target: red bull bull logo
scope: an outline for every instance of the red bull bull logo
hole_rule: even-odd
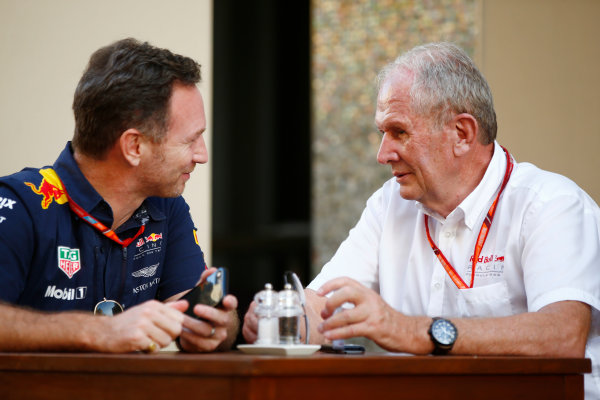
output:
[[[145,237],[147,243],[148,242],[155,242],[160,239],[162,239],[162,233],[156,234],[157,233],[153,233],[148,236]]]
[[[38,188],[35,184],[29,182],[25,182],[25,185],[29,186],[34,193],[43,196],[41,203],[42,209],[47,209],[54,199],[59,204],[63,204],[67,202],[66,192],[62,183],[54,170],[50,168],[46,168],[39,171],[43,178]]]

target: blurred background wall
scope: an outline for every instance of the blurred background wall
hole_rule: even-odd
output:
[[[480,34],[478,22],[480,14],[479,3],[473,0],[403,1],[383,0],[357,1],[313,0],[311,41],[312,45],[311,83],[313,100],[312,115],[312,153],[313,157],[312,170],[312,262],[314,275],[329,260],[350,229],[358,220],[368,197],[386,181],[392,177],[389,166],[380,166],[376,159],[381,137],[374,124],[376,100],[376,76],[382,67],[396,58],[404,51],[420,44],[435,41],[448,41],[455,42],[473,56],[479,45]]]
[[[203,81],[199,88],[204,95],[208,121],[209,164],[197,168],[184,194],[190,205],[209,264],[229,266],[231,273],[231,291],[239,296],[242,316],[253,295],[268,282],[281,289],[284,270],[294,270],[306,284],[330,257],[358,219],[368,197],[390,177],[388,167],[378,165],[375,159],[380,137],[374,128],[375,77],[380,68],[414,45],[437,40],[455,41],[467,50],[486,76],[493,91],[499,125],[498,140],[521,161],[530,161],[543,168],[566,175],[583,187],[596,201],[600,201],[599,159],[596,155],[600,134],[596,116],[600,111],[600,77],[596,70],[600,60],[600,0],[309,0],[301,1],[255,0],[249,3],[232,0],[104,0],[0,0],[0,174],[5,175],[25,167],[51,164],[73,132],[71,105],[73,91],[92,51],[124,36],[132,36],[192,57],[202,64]]]
[[[389,167],[379,166],[375,159],[380,137],[373,124],[375,101],[375,77],[380,68],[414,45],[430,41],[452,41],[462,46],[472,57],[487,78],[493,92],[499,127],[497,140],[509,149],[518,161],[529,161],[541,167],[567,176],[579,184],[598,202],[600,198],[600,159],[596,155],[600,142],[600,126],[596,117],[600,111],[600,75],[597,71],[600,60],[600,23],[600,2],[596,0],[440,0],[433,1],[393,0],[384,1],[368,0],[355,1],[313,0],[311,25],[312,61],[311,77],[313,105],[312,132],[312,275],[316,274],[332,255],[358,219],[368,197],[390,177]]]

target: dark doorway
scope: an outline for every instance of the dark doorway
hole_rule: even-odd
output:
[[[278,291],[282,288],[284,271],[295,271],[305,285],[309,276],[310,260],[310,123],[309,1],[295,1],[259,0],[248,2],[229,0],[216,0],[214,4],[214,95],[212,125],[213,200],[212,257],[214,266],[227,266],[230,271],[230,291],[238,297],[241,320],[254,296],[269,281]]]

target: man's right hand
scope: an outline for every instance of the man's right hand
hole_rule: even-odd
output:
[[[187,301],[164,303],[153,300],[130,308],[115,316],[97,316],[89,312],[72,311],[68,312],[41,312],[0,302],[0,320],[11,322],[0,325],[0,351],[71,351],[101,352],[108,353],[123,353],[139,351],[156,351],[167,345],[181,333],[184,316],[183,312],[187,306]]]
[[[102,320],[92,347],[95,351],[115,353],[122,353],[138,351],[154,352],[168,345],[181,333],[184,316],[183,312],[187,307],[187,303],[183,301],[168,303],[162,303],[155,300],[151,300],[131,308],[113,317],[94,317]]]

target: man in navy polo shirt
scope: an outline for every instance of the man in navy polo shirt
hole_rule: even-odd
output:
[[[39,169],[28,168],[0,179],[0,320],[0,351],[62,350],[112,352],[155,351],[177,338],[181,349],[188,351],[210,351],[229,348],[235,339],[238,327],[236,297],[229,295],[224,300],[222,309],[199,305],[194,310],[201,320],[184,316],[188,303],[178,298],[215,270],[207,270],[187,204],[181,195],[195,165],[206,163],[208,157],[203,135],[206,124],[202,97],[196,85],[200,80],[200,66],[191,59],[129,38],[100,49],[93,54],[74,95],[75,134],[53,165]],[[93,314],[116,314],[110,317]]]

